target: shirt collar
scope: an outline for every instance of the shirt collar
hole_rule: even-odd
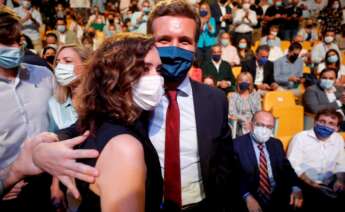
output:
[[[186,77],[185,78],[178,87],[177,89],[187,96],[192,95],[192,89],[190,80],[188,76]]]
[[[325,145],[332,144],[334,143],[332,142],[334,139],[334,134],[337,132],[335,132],[328,138],[326,139],[328,140],[323,141],[319,140],[316,135],[313,128],[307,131],[307,135],[315,140],[315,141],[319,143],[321,142],[325,144]]]

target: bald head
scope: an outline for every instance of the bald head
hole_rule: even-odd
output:
[[[272,129],[274,128],[274,118],[272,114],[272,113],[264,111],[259,111],[254,114],[253,119],[252,121],[253,125],[260,125],[265,126]]]

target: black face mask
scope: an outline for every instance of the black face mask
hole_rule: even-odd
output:
[[[219,2],[222,4],[224,4],[228,1],[226,0],[221,0]]]
[[[54,63],[55,55],[50,55],[52,56],[48,56],[47,55],[46,60],[49,64],[53,64]]]
[[[288,57],[288,58],[291,63],[293,63],[297,60],[298,56],[297,54],[293,54]]]
[[[109,23],[110,24],[114,24],[114,19],[108,19]]]

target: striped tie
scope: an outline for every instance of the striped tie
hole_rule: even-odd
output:
[[[260,151],[259,161],[259,193],[261,194],[265,201],[267,201],[270,199],[271,191],[271,187],[269,181],[267,165],[267,163],[264,150],[264,144],[258,144],[258,147]]]

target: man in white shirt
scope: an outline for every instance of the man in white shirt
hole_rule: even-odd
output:
[[[250,8],[250,1],[248,0],[244,0],[242,5],[242,9],[237,10],[237,11],[234,16],[233,23],[235,26],[235,30],[234,37],[235,41],[237,41],[244,37],[248,40],[250,46],[252,43],[252,37],[253,27],[257,25],[258,22],[257,19],[256,13],[252,10]]]
[[[288,158],[295,171],[303,183],[303,187],[305,200],[305,207],[306,211],[338,211],[343,205],[339,204],[344,201],[345,185],[345,157],[344,140],[337,132],[342,119],[342,115],[334,109],[325,109],[320,111],[316,115],[314,128],[297,134],[292,140],[289,146],[288,153]]]

